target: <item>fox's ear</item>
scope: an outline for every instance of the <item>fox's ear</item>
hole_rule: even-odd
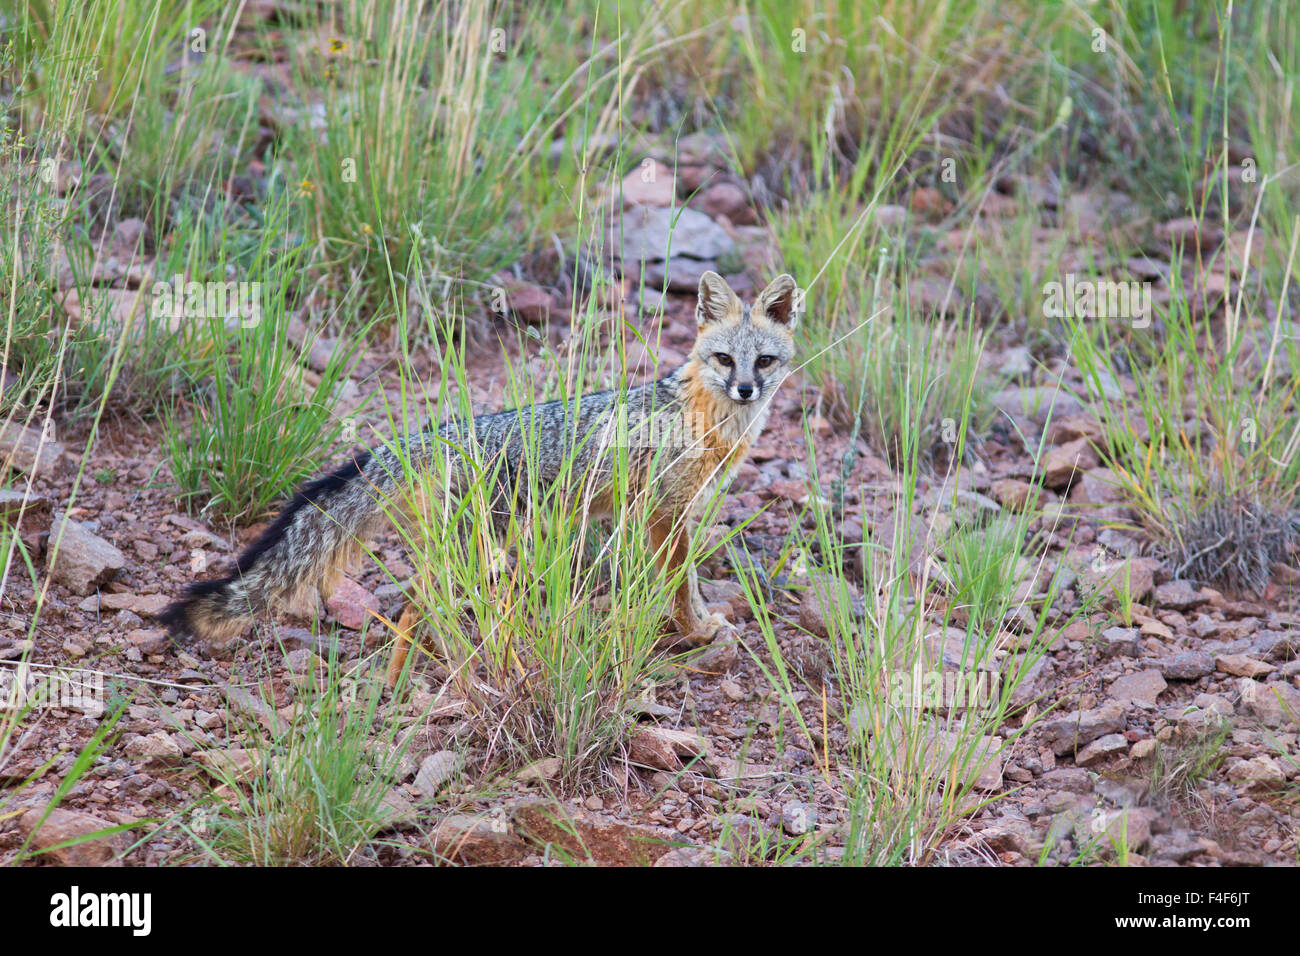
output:
[[[799,319],[796,309],[801,295],[793,277],[788,274],[781,274],[772,281],[759,295],[755,301],[755,305],[768,319],[793,329]]]
[[[730,314],[739,316],[743,309],[743,305],[722,276],[712,271],[705,271],[700,279],[696,312],[698,326],[703,327],[711,323],[722,320]]]

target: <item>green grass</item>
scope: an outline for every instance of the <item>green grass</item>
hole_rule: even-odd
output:
[[[977,634],[996,636],[1004,616],[1009,609],[1018,584],[1027,575],[1029,563],[1022,553],[1028,524],[1023,515],[1016,517],[999,517],[982,526],[967,519],[954,525],[944,543],[945,567],[951,582],[952,606],[960,621]]]
[[[945,135],[941,150],[924,149],[913,163],[936,168],[944,155],[959,161],[962,170],[978,170],[990,139],[1005,133],[1004,110],[982,95],[980,86],[963,83],[964,70],[951,67],[979,63],[987,83],[1003,82],[1014,88],[1039,60],[1033,41],[1044,40],[1072,14],[1071,3],[995,7],[965,0],[921,5],[885,0],[862,3],[840,0],[834,3],[711,0],[674,9],[668,22],[684,42],[668,61],[675,70],[664,82],[682,84],[706,106],[702,112],[726,137],[743,171],[763,173],[777,192],[821,186],[814,156],[818,136],[829,139],[829,148],[852,164],[874,168],[875,186],[889,181],[896,162],[888,146],[929,130],[942,116],[965,128],[965,135]]]
[[[951,607],[963,601],[987,622],[999,622],[1011,609],[1026,606],[1013,600],[1014,580],[1004,569],[1022,564],[1028,516],[1017,519],[1015,532],[998,533],[996,544],[984,537],[983,567],[957,565],[954,576],[959,589],[954,602],[939,601],[938,583],[929,573],[910,570],[912,536],[925,533],[924,519],[916,515],[915,480],[920,468],[920,428],[914,419],[905,424],[897,495],[892,509],[896,525],[891,544],[871,540],[864,546],[861,577],[844,572],[851,547],[823,509],[814,509],[814,527],[807,544],[820,560],[830,665],[825,686],[807,686],[808,696],[825,701],[830,720],[850,729],[850,741],[844,753],[817,753],[823,775],[846,793],[844,865],[931,864],[940,858],[942,840],[952,826],[987,801],[976,788],[977,781],[1032,723],[1021,704],[1012,705],[1012,696],[1048,647],[1048,614],[1060,586],[1055,579],[1042,581],[1048,595],[1041,608],[1027,613],[1028,624],[1018,643],[1025,652],[1007,657],[998,653],[997,629],[970,624],[954,664],[963,681],[979,681],[980,672],[1000,674],[976,685],[983,693],[967,707],[941,696],[937,709],[925,695],[926,679],[942,670],[935,643],[956,621]],[[803,681],[777,639],[773,615],[752,572],[740,579],[755,610],[766,658],[751,649],[752,660],[775,689],[792,721],[810,738],[809,719],[795,696]],[[922,674],[922,699],[912,699],[913,670]],[[820,488],[815,469],[809,487]],[[861,595],[862,611],[855,610],[855,595]]]
[[[880,303],[866,323],[826,342],[815,327],[810,333],[808,369],[828,384],[823,400],[831,418],[854,434],[865,433],[892,464],[899,465],[905,452],[904,437],[909,428],[917,428],[923,462],[930,466],[966,456],[968,435],[972,442],[990,425],[991,411],[980,365],[986,335],[972,321],[933,319],[922,315],[919,307],[908,301],[906,288],[899,290],[885,289],[868,303]]]
[[[627,74],[647,39],[648,26],[624,25],[626,45],[612,58],[608,50],[584,49],[589,42],[568,13],[540,8],[523,12],[497,2],[415,4],[396,0],[349,1],[322,17],[316,33],[329,32],[329,45],[299,58],[294,67],[304,88],[321,86],[322,130],[301,122],[286,130],[285,156],[293,159],[294,179],[311,208],[310,222],[320,261],[343,274],[354,270],[366,283],[369,301],[382,309],[394,288],[406,289],[417,266],[427,287],[444,288],[447,282],[480,283],[528,250],[565,204],[571,218],[591,188],[580,171],[586,138],[609,128],[628,83]],[[570,143],[553,165],[546,154],[552,138],[562,131]],[[548,52],[559,47],[581,55],[571,67]],[[434,306],[450,305],[440,294]]]
[[[1273,561],[1285,561],[1300,535],[1295,509],[1300,483],[1300,410],[1297,406],[1300,372],[1295,346],[1257,318],[1248,318],[1235,341],[1227,341],[1209,314],[1194,314],[1176,276],[1173,303],[1162,317],[1163,335],[1154,328],[1113,339],[1107,323],[1074,322],[1073,351],[1084,378],[1084,391],[1104,427],[1102,453],[1120,478],[1120,487],[1141,528],[1171,556],[1174,573],[1224,583],[1233,588],[1260,591],[1267,582]],[[1111,369],[1135,368],[1136,395],[1114,394],[1105,386]],[[1270,353],[1283,359],[1271,365],[1266,357]]]
[[[230,750],[214,753],[202,761],[210,780],[207,796],[189,809],[177,826],[197,845],[203,862],[221,865],[231,863],[264,866],[343,865],[356,863],[360,854],[374,851],[379,834],[404,821],[388,798],[407,773],[402,767],[413,736],[402,731],[406,721],[399,718],[407,684],[401,684],[392,700],[386,700],[379,664],[346,668],[333,653],[298,684],[290,714],[265,728],[252,719],[234,726],[248,755],[246,765],[229,757]],[[266,712],[275,713],[274,701],[260,697]]]
[[[1213,719],[1204,731],[1183,742],[1162,743],[1155,749],[1149,771],[1149,789],[1153,800],[1167,803],[1186,804],[1193,800],[1198,787],[1211,776],[1225,759],[1223,748],[1231,733],[1231,722],[1223,719]]]
[[[319,375],[304,367],[304,355],[288,342],[287,327],[300,291],[294,277],[302,257],[300,248],[279,245],[280,231],[268,229],[246,272],[249,296],[260,295],[257,316],[191,316],[181,319],[198,335],[225,346],[205,356],[199,374],[209,385],[196,396],[188,423],[177,409],[169,415],[165,443],[182,500],[192,509],[246,522],[263,517],[277,500],[318,469],[343,432],[344,419],[335,414],[335,406],[346,379],[348,365],[366,331],[362,327],[351,337],[342,337]]]

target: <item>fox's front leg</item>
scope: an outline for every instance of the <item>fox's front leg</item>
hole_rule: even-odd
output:
[[[730,624],[722,614],[709,614],[699,591],[697,571],[689,553],[690,533],[688,527],[666,520],[651,523],[651,543],[660,560],[664,573],[671,576],[684,566],[684,573],[674,595],[673,620],[684,639],[691,644],[708,643]]]
[[[389,664],[386,677],[386,685],[390,691],[394,689],[408,658],[413,638],[413,632],[420,618],[420,613],[415,603],[406,603],[397,623],[397,633],[394,639],[393,651]]]

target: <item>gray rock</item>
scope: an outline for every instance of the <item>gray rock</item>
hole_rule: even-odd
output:
[[[1191,582],[1184,579],[1177,579],[1158,586],[1154,589],[1154,601],[1156,605],[1171,608],[1177,610],[1185,610],[1204,602],[1198,590]]]
[[[144,758],[144,766],[156,768],[178,764],[184,756],[182,749],[166,732],[159,730],[145,736],[138,736],[131,739],[124,745],[124,752],[127,756]]]
[[[944,730],[938,723],[927,721],[920,728],[921,737],[912,741],[900,740],[896,746],[886,751],[886,761],[892,768],[915,767],[917,761],[934,772],[934,782],[938,786],[951,775],[959,778],[962,783],[971,784],[977,790],[990,792],[1000,790],[1003,785],[1002,737],[994,735],[977,736]],[[918,742],[924,749],[918,751]]]
[[[666,262],[647,262],[642,274],[646,288],[657,290],[665,288],[669,291],[688,293],[697,291],[700,278],[705,271],[717,271],[717,263],[713,260],[701,260],[680,256],[674,256]]]
[[[1042,726],[1043,738],[1056,755],[1063,755],[1074,749],[1083,747],[1104,735],[1122,733],[1127,725],[1126,711],[1122,703],[1112,701],[1098,708],[1087,711],[1080,711],[1047,721]]]
[[[734,242],[721,227],[706,215],[691,208],[664,208],[643,206],[630,209],[622,215],[621,227],[609,229],[606,247],[625,262],[664,261],[672,257],[683,256],[699,260],[713,260],[736,249]]]
[[[731,858],[728,854],[718,852],[710,848],[697,846],[686,846],[673,848],[658,858],[652,865],[657,868],[690,867],[702,867],[714,865],[724,865],[729,862]]]
[[[1270,630],[1262,630],[1255,635],[1252,650],[1262,659],[1283,662],[1290,661],[1300,654],[1300,632],[1291,631],[1285,632]]]
[[[1151,842],[1153,858],[1176,864],[1182,864],[1194,857],[1206,852],[1206,846],[1212,842],[1201,838],[1191,830],[1176,830],[1170,833],[1154,835]]]
[[[1183,739],[1193,739],[1221,729],[1227,720],[1219,710],[1192,706],[1172,715],[1171,719],[1176,728],[1177,735]]]
[[[400,789],[394,788],[382,798],[378,812],[382,825],[387,828],[400,828],[414,825],[418,819],[418,814],[415,807]]]
[[[1032,368],[1032,355],[1028,347],[1018,346],[1006,350],[1003,354],[1001,364],[999,368],[999,374],[1009,379],[1016,379],[1028,376]]]
[[[49,546],[51,550],[58,544],[58,550],[51,571],[53,580],[80,595],[86,595],[115,576],[125,563],[124,555],[116,547],[93,534],[83,526],[63,515],[54,518],[49,535]]]
[[[446,782],[450,780],[461,768],[461,756],[454,751],[443,750],[426,757],[422,762],[415,779],[415,786],[427,797],[434,797]]]
[[[1239,683],[1242,701],[1259,720],[1270,728],[1294,730],[1300,728],[1300,689],[1281,682],[1262,683],[1242,677]]]
[[[1078,754],[1075,761],[1078,766],[1086,767],[1119,753],[1125,753],[1128,749],[1128,743],[1123,734],[1113,733],[1102,736],[1085,746]]]
[[[316,654],[305,648],[297,648],[288,652],[285,657],[285,664],[290,673],[296,675],[312,675],[319,669],[323,669],[325,662]]]
[[[1108,657],[1121,656],[1134,657],[1138,655],[1139,647],[1139,632],[1137,628],[1112,627],[1103,632],[1100,637],[1100,649],[1103,656]]]
[[[1081,589],[1089,595],[1101,589],[1109,602],[1117,601],[1125,588],[1126,574],[1128,593],[1133,601],[1142,601],[1154,588],[1154,577],[1161,567],[1158,559],[1146,557],[1129,559],[1127,563],[1118,561],[1104,561],[1098,564],[1090,557],[1082,562],[1079,568]]]
[[[1016,387],[1005,389],[993,395],[992,400],[995,407],[1011,415],[1027,418],[1040,426],[1046,423],[1049,413],[1053,418],[1080,413],[1083,407],[1078,400],[1054,386],[1031,386],[1023,388]]]
[[[1154,705],[1158,697],[1168,686],[1158,669],[1147,669],[1139,672],[1122,676],[1110,686],[1110,695],[1117,700],[1127,700],[1150,706]]]
[[[1112,469],[1105,467],[1094,467],[1088,469],[1081,475],[1071,495],[1071,500],[1081,504],[1102,505],[1110,505],[1121,503],[1124,499],[1120,478]]]
[[[1045,772],[1042,776],[1041,781],[1042,785],[1052,790],[1063,791],[1068,793],[1083,794],[1091,793],[1094,789],[1093,778],[1086,772],[1077,768],[1063,767]]]
[[[1191,630],[1198,637],[1205,639],[1215,636],[1220,631],[1220,624],[1207,615],[1203,614],[1199,614],[1192,626]]]
[[[1098,811],[1088,820],[1085,832],[1081,827],[1080,838],[1087,834],[1105,839],[1111,845],[1122,843],[1130,852],[1139,850],[1149,842],[1151,837],[1151,823],[1156,815],[1155,811],[1148,808],[1120,809],[1108,811]]]
[[[1154,660],[1155,666],[1161,671],[1166,679],[1177,680],[1196,680],[1213,673],[1215,666],[1214,658],[1208,653],[1197,651],[1190,651],[1175,655],[1174,657]]]
[[[274,733],[280,733],[283,728],[283,720],[261,695],[241,687],[228,686],[224,688],[226,698],[231,710],[247,718],[255,720],[266,729]]]
[[[0,423],[0,467],[7,463],[22,472],[39,477],[55,476],[61,468],[64,446],[36,427],[27,427],[14,423],[7,425]]]
[[[809,804],[801,802],[790,802],[783,807],[781,815],[782,829],[790,836],[801,836],[814,829],[817,817],[816,808]]]
[[[719,633],[710,644],[691,658],[691,667],[708,673],[724,673],[731,669],[739,658],[739,643],[734,631],[724,631]]]
[[[1216,714],[1230,717],[1234,712],[1233,704],[1224,696],[1217,694],[1198,694],[1194,700],[1195,706]]]
[[[1010,702],[1012,708],[1024,707],[1042,697],[1046,692],[1046,684],[1052,677],[1055,669],[1050,656],[1044,655],[1023,671],[1021,678],[1011,693]],[[1018,658],[1014,659],[1016,663],[1012,665],[1012,658],[1008,658],[1005,666],[1004,675],[1008,681],[1011,674],[1021,673],[1023,665]]]

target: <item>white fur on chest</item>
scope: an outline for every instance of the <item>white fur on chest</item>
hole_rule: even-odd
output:
[[[736,404],[732,413],[725,419],[720,428],[721,436],[727,444],[738,444],[744,441],[752,444],[758,440],[767,422],[770,412],[770,400],[744,404]]]

